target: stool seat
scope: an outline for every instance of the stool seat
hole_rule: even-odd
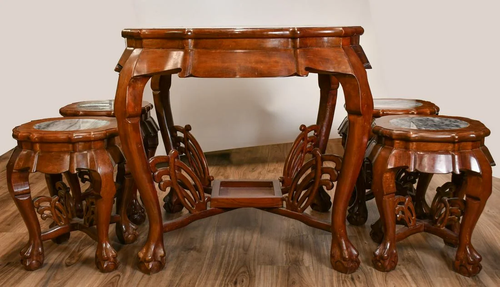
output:
[[[115,117],[114,108],[114,100],[95,100],[91,101],[84,101],[72,103],[60,108],[59,112],[61,115],[66,117],[71,116],[100,116]],[[153,105],[146,101],[142,101],[142,114],[147,114],[153,109]]]
[[[378,118],[383,116],[392,115],[412,114],[427,115],[431,115],[438,114],[440,110],[438,106],[431,102],[417,99],[388,98],[373,98],[374,106],[373,112],[372,114],[374,118]]]
[[[44,254],[42,241],[51,239],[58,244],[68,240],[71,231],[78,230],[82,231],[98,241],[95,258],[96,266],[103,272],[113,271],[117,267],[116,252],[109,242],[108,232],[110,223],[116,223],[117,238],[123,243],[130,243],[136,240],[137,236],[136,228],[129,220],[126,209],[131,199],[134,183],[129,171],[125,168],[125,161],[118,144],[119,144],[116,120],[110,117],[76,117],[72,118],[53,118],[37,120],[15,127],[12,134],[13,138],[17,140],[17,144],[7,165],[7,183],[10,193],[20,212],[27,227],[29,235],[29,242],[21,251],[21,261],[26,270],[34,270],[43,266]],[[40,196],[32,200],[29,182],[29,175],[34,172],[40,172],[45,174],[50,196]],[[42,220],[52,219],[49,229],[42,233],[37,214],[37,212]],[[85,192],[81,192],[80,182],[91,182],[89,187]],[[116,193],[116,216],[111,214]],[[116,184],[114,180],[115,165],[117,165]],[[62,179],[63,174],[66,178],[67,185]]]
[[[13,138],[19,141],[54,143],[59,142],[67,143],[72,142],[80,142],[97,141],[119,135],[115,118],[107,117],[92,118],[86,117],[73,117],[71,118],[52,118],[37,120],[15,127],[12,134]]]
[[[480,141],[490,134],[490,130],[479,121],[461,117],[441,116],[434,115],[429,116],[415,115],[395,115],[393,116],[387,116],[375,119],[375,124],[372,130],[374,134],[393,139],[410,141],[414,142],[418,141],[435,142],[447,142]]]
[[[372,190],[375,196],[381,219],[372,225],[371,238],[380,244],[374,253],[373,262],[376,269],[382,271],[389,271],[395,268],[398,260],[396,242],[418,232],[427,232],[441,237],[447,245],[458,246],[454,263],[454,270],[465,276],[477,275],[481,269],[481,257],[472,245],[471,240],[473,230],[486,202],[492,191],[492,173],[491,166],[494,162],[484,142],[486,136],[490,135],[490,130],[479,121],[461,117],[429,115],[395,115],[376,118],[373,133],[376,137],[369,157],[373,168]],[[431,205],[427,204],[425,194],[433,173],[452,173],[451,181],[438,188]],[[417,191],[412,187],[418,177]],[[396,231],[396,224],[405,225]]]

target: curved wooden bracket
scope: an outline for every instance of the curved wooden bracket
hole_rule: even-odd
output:
[[[179,159],[179,152],[174,149],[170,151],[169,156],[157,156],[150,159],[150,167],[153,173],[153,179],[159,184],[159,188],[164,191],[168,188],[173,188],[177,194],[184,207],[191,213],[196,213],[207,209],[207,202],[210,200],[205,195],[202,183],[194,171]],[[168,163],[168,167],[162,167],[158,165]],[[168,176],[168,178],[164,180],[164,176]]]

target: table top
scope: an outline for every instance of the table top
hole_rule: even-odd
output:
[[[176,73],[181,77],[227,78],[244,77],[272,77],[307,76],[310,72],[317,73],[334,73],[353,74],[351,53],[359,60],[364,68],[372,68],[362,48],[359,44],[359,37],[364,31],[362,27],[354,26],[350,27],[297,27],[275,28],[198,28],[126,29],[122,31],[122,35],[127,41],[127,46],[115,70],[120,72],[129,58],[134,53],[141,53],[134,70],[134,76],[165,72]]]
[[[127,39],[131,38],[138,39],[162,39],[166,38],[171,39],[203,39],[244,38],[295,38],[318,37],[343,37],[361,35],[365,32],[361,26],[348,26],[344,27],[287,27],[265,28],[175,28],[153,28],[131,29],[123,29],[122,36]]]

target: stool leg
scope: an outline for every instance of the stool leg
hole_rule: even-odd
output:
[[[365,224],[368,218],[368,212],[366,202],[366,180],[365,169],[363,165],[357,179],[355,189],[351,198],[353,202],[348,210],[348,214],[347,219],[350,224],[359,226]]]
[[[465,276],[473,276],[477,274],[481,271],[482,267],[480,263],[482,259],[478,252],[476,251],[471,242],[472,233],[481,214],[488,198],[491,194],[492,190],[492,177],[491,168],[485,157],[477,160],[480,162],[481,173],[467,172],[464,179],[463,188],[465,188],[466,200],[466,205],[464,214],[461,223],[459,239],[459,245],[457,249],[454,265],[455,271]]]
[[[62,174],[45,174],[45,178],[47,186],[50,196],[52,196],[57,195],[56,184],[58,182],[62,181]]]
[[[425,198],[428,187],[432,179],[433,174],[429,173],[419,173],[416,191],[414,206],[417,218],[426,218],[430,211],[430,208],[427,203]]]
[[[109,228],[113,203],[116,191],[113,176],[113,166],[108,154],[105,150],[96,150],[95,153],[97,160],[99,164],[96,171],[91,171],[91,183],[95,192],[101,195],[100,196],[96,203],[97,207],[97,223],[98,243],[96,251],[95,263],[101,272],[109,272],[114,270],[118,267],[118,263],[116,259],[117,253],[111,245],[109,241]]]
[[[373,168],[373,173],[372,190],[375,196],[384,232],[384,236],[382,241],[376,250],[372,259],[375,269],[386,272],[393,270],[396,266],[398,261],[398,256],[396,248],[396,225],[395,202],[395,194],[396,190],[395,181],[396,170],[394,169],[387,170],[387,159],[390,154],[390,150],[386,149],[382,149],[378,157],[375,161]]]
[[[14,166],[21,153],[21,149],[16,148],[9,161],[7,167],[7,181],[8,189],[27,227],[29,235],[29,239],[27,244],[21,251],[21,262],[26,270],[36,270],[42,266],[44,259],[44,254],[41,236],[41,228],[36,214],[34,205],[31,196],[31,192],[29,184],[29,170],[15,170]]]
[[[133,197],[137,194],[137,189],[129,170],[127,169],[125,164],[121,163],[118,167],[117,180],[119,183],[120,188],[117,192],[117,199],[116,204],[117,212],[120,216],[120,222],[116,223],[115,228],[118,239],[123,244],[128,244],[136,241],[138,235],[136,226],[131,221],[128,214],[132,213],[133,215],[142,214],[134,211],[130,212],[126,209],[131,206],[132,200],[137,200],[137,197]],[[143,217],[142,222],[145,220],[144,209],[142,209],[142,213]]]
[[[79,179],[77,174],[68,172],[65,172],[64,174],[68,183],[75,202],[75,206],[76,216],[80,218],[83,218],[83,208],[82,203],[81,188]]]
[[[123,243],[131,243],[132,237],[126,240],[120,237],[122,234],[126,237],[132,236],[136,227],[133,225],[133,228],[126,227],[132,224],[141,225],[145,221],[146,217],[145,210],[138,199],[137,192],[137,188],[129,171],[124,163],[118,165],[118,170],[116,178],[117,184],[121,190],[117,190],[117,213],[122,217],[122,230],[116,230],[117,234],[120,234],[118,239]]]

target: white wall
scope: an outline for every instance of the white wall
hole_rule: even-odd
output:
[[[466,1],[434,1],[426,0],[417,2],[389,0],[323,0],[319,1],[277,0],[234,1],[230,0],[202,1],[142,1],[138,0],[78,1],[30,1],[0,1],[0,23],[3,27],[0,53],[3,57],[0,83],[3,102],[0,129],[0,153],[7,151],[15,144],[10,135],[13,126],[37,118],[57,116],[59,107],[78,100],[113,98],[116,87],[117,75],[113,69],[124,47],[120,32],[123,28],[152,27],[315,26],[362,25],[365,29],[361,43],[374,69],[368,72],[373,95],[377,97],[413,97],[431,100],[441,106],[443,114],[468,116],[482,120],[493,132],[486,142],[494,156],[500,154],[498,129],[499,125],[494,119],[496,113],[493,99],[499,94],[494,84],[499,58],[496,53],[499,47],[494,30],[500,22],[494,14],[499,9],[495,0]],[[306,78],[248,79],[173,79],[172,92],[174,115],[177,124],[191,123],[194,133],[206,151],[292,141],[301,123],[310,124],[315,122],[319,96],[316,74]],[[336,128],[344,116],[342,93],[340,93],[332,137],[337,137]],[[149,88],[145,93],[145,100],[152,100]]]

